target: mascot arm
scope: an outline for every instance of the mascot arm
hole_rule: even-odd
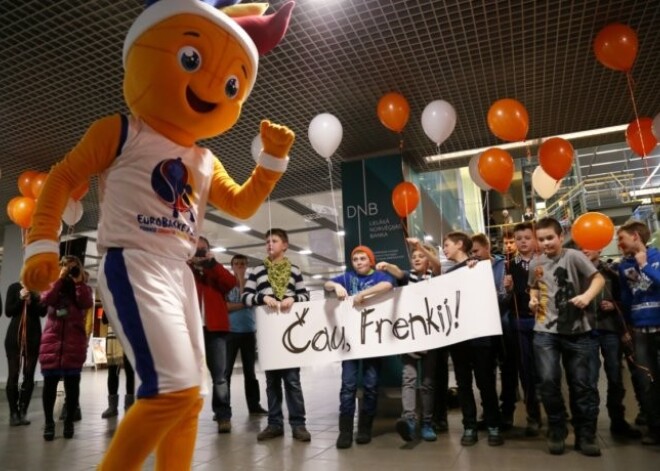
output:
[[[258,160],[258,165],[244,184],[239,185],[229,176],[219,160],[215,160],[214,172],[209,197],[209,202],[220,209],[238,218],[245,219],[253,215],[273,189],[275,185],[286,169],[288,162],[288,154],[295,139],[295,135],[291,130],[284,126],[274,124],[265,119],[261,124],[260,132],[263,145],[263,150]]]
[[[258,165],[243,185],[238,185],[227,173],[220,161],[215,159],[215,167],[209,197],[209,202],[218,208],[238,218],[245,219],[253,215],[273,189],[282,174],[265,168]]]
[[[60,219],[72,191],[88,181],[91,176],[102,172],[112,164],[118,151],[122,126],[120,114],[97,120],[88,130],[82,139],[66,157],[52,168],[39,198],[25,249],[25,264],[22,271],[21,278],[28,289],[42,291],[48,288],[49,284],[59,276],[59,237]]]

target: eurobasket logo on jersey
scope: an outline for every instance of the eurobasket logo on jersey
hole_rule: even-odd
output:
[[[181,157],[176,159],[169,159],[161,161],[153,170],[151,180],[152,187],[160,200],[168,207],[172,210],[172,217],[178,218],[180,213],[189,213],[191,222],[195,222],[191,202],[193,190],[192,182],[190,180],[190,173],[183,163]]]
[[[137,220],[141,230],[161,234],[171,234],[191,240],[194,232],[190,225],[195,222],[193,202],[193,193],[194,183],[191,175],[181,158],[163,160],[157,164],[151,174],[151,182],[152,188],[160,201],[172,212],[165,216],[149,216],[141,214],[137,214]],[[188,221],[179,217],[187,215]]]

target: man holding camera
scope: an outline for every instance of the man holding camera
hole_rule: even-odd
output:
[[[231,429],[231,411],[229,389],[225,374],[227,362],[227,338],[229,334],[229,321],[227,305],[225,295],[238,284],[235,276],[213,258],[208,240],[200,236],[197,245],[197,250],[194,257],[188,262],[193,272],[202,316],[207,366],[211,374],[213,384],[212,399],[212,406],[218,425],[218,433],[229,433]]]

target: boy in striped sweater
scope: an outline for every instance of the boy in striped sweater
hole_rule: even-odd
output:
[[[285,253],[288,248],[288,236],[285,230],[273,227],[266,234],[266,248],[267,256],[263,264],[253,268],[245,284],[242,300],[246,307],[263,306],[285,312],[290,310],[294,302],[309,301],[309,294],[305,287],[300,269],[285,257]],[[312,438],[305,426],[305,412],[304,399],[300,381],[300,368],[289,368],[278,370],[266,371],[268,410],[268,426],[258,434],[257,439],[262,441],[283,435],[282,382],[284,386],[289,417],[293,438],[307,443]]]

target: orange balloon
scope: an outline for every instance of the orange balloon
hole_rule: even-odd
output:
[[[508,190],[514,175],[514,170],[515,166],[512,156],[507,152],[498,148],[492,148],[487,150],[479,157],[478,166],[479,173],[486,184],[495,189],[501,193],[506,193]]]
[[[23,196],[16,200],[14,204],[13,203],[11,218],[14,223],[23,228],[26,229],[30,227],[32,223],[32,218],[35,208],[35,200],[32,198]]]
[[[410,112],[410,107],[406,99],[401,94],[394,92],[390,92],[386,94],[379,100],[377,108],[377,114],[382,124],[387,128],[395,132],[400,133],[405,127],[408,121]]]
[[[89,184],[90,183],[86,182],[84,184],[76,188],[71,192],[70,197],[75,201],[79,201],[86,195],[89,190]]]
[[[615,23],[605,27],[596,35],[593,45],[594,52],[599,62],[610,69],[627,72],[631,70],[635,61],[638,49],[638,40],[636,32],[628,26],[623,24]]]
[[[562,180],[570,170],[572,166],[574,155],[574,150],[571,143],[561,138],[556,137],[547,140],[540,146],[538,155],[540,165],[547,174],[556,180]]]
[[[643,158],[650,154],[656,146],[658,142],[653,132],[653,120],[650,118],[644,117],[632,121],[626,129],[626,140],[630,148],[638,155]]]
[[[595,212],[590,212],[582,215],[575,220],[572,227],[572,238],[581,249],[592,250],[602,250],[613,240],[615,229],[613,222],[609,217],[601,213]]]
[[[13,222],[13,210],[16,203],[21,197],[20,196],[16,196],[9,201],[6,208],[9,219]]]
[[[529,127],[529,118],[528,113],[523,104],[514,99],[506,98],[498,100],[492,104],[488,112],[487,118],[488,126],[493,134],[503,140],[513,142],[522,141],[526,138]]]
[[[31,185],[31,191],[34,198],[38,198],[42,190],[44,184],[48,175],[47,173],[38,173],[32,178]]]
[[[21,194],[26,197],[33,197],[31,186],[33,178],[39,173],[32,170],[27,170],[20,174],[18,181],[18,187]]]
[[[413,212],[419,203],[420,199],[420,194],[416,185],[410,182],[402,182],[395,187],[392,193],[392,203],[396,213],[400,218],[404,218]]]

